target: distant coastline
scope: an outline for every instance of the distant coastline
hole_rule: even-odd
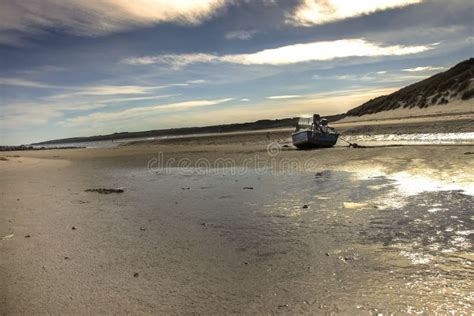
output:
[[[245,131],[255,131],[268,129],[285,128],[294,127],[299,119],[297,118],[289,118],[269,120],[259,120],[255,122],[241,123],[228,124],[199,127],[190,127],[155,130],[132,132],[120,132],[111,134],[86,137],[76,137],[45,141],[31,144],[35,146],[44,145],[85,142],[100,141],[107,141],[123,139],[138,138],[182,135],[201,134],[221,133]],[[342,118],[344,114],[338,115],[326,116],[331,123]]]

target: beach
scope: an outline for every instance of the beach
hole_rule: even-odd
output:
[[[473,253],[473,144],[400,146],[381,142],[366,148],[349,148],[343,141],[333,148],[305,151],[294,150],[288,129],[141,141],[116,147],[4,152],[0,163],[1,189],[0,238],[0,314],[236,314],[332,314],[446,313],[469,314],[473,303],[472,271]],[[373,135],[386,133],[387,126],[372,131]],[[110,191],[86,191],[97,189],[114,189]],[[465,126],[462,132],[472,132]]]
[[[0,10],[0,316],[33,315],[455,315],[474,315],[474,71],[473,0],[427,1],[416,0],[364,1],[334,0],[260,1],[238,0],[118,0],[112,1],[2,0]]]

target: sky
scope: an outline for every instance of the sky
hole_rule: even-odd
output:
[[[198,126],[310,115],[316,113],[327,115],[342,113],[375,97],[393,92],[402,87],[428,77],[474,55],[474,3],[470,0],[431,1],[425,0],[382,0],[364,1],[342,0],[181,0],[69,0],[0,0],[0,145],[24,144],[60,138],[189,126]]]

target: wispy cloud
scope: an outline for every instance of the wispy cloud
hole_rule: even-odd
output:
[[[125,102],[138,101],[153,100],[171,97],[178,96],[180,95],[178,94],[167,94],[165,95],[156,95],[152,96],[136,97],[130,97],[116,98],[101,100],[98,102],[103,103],[116,103]]]
[[[424,79],[428,76],[424,75],[414,75],[405,74],[398,72],[399,71],[390,73],[387,71],[378,71],[376,72],[372,72],[360,74],[329,75],[329,76],[314,75],[312,79],[319,80],[319,79],[326,80],[351,81],[363,82],[367,83],[371,82],[378,83],[386,83],[407,82],[411,82]]]
[[[149,94],[156,90],[175,87],[184,87],[196,84],[206,83],[208,81],[201,79],[193,80],[189,80],[183,83],[174,83],[156,86],[121,85],[104,85],[80,87],[70,86],[61,86],[18,78],[0,78],[0,86],[13,86],[27,88],[52,89],[58,89],[69,90],[70,92],[55,95],[51,96],[51,99],[60,99],[81,96],[102,96],[113,95],[136,94]]]
[[[191,80],[184,83],[174,83],[156,86],[149,86],[127,85],[102,85],[98,86],[74,87],[69,88],[71,92],[61,94],[57,94],[50,97],[50,99],[61,99],[72,98],[80,96],[86,96],[95,97],[115,95],[134,95],[151,94],[155,91],[167,88],[178,87],[185,87],[193,84],[197,84],[205,82],[204,80]]]
[[[206,110],[206,115],[203,115],[199,121],[200,126],[229,123],[252,121],[254,120],[302,116],[310,116],[315,112],[324,115],[343,113],[349,109],[378,96],[392,93],[398,89],[398,88],[385,88],[381,89],[377,88],[351,89],[305,95],[300,99],[291,100],[291,106],[288,106],[288,100],[265,100],[259,103],[239,103],[239,106],[227,107],[212,107]],[[160,125],[172,127],[181,126],[190,126],[185,123],[193,118],[196,114],[184,112],[171,119],[167,116],[160,120]]]
[[[182,1],[154,0],[116,0],[112,1],[108,0],[88,1],[80,0],[58,1],[54,0],[30,1],[3,0],[0,12],[0,43],[15,44],[21,41],[22,36],[30,34],[37,34],[51,28],[60,29],[66,32],[82,36],[98,36],[110,33],[129,29],[134,27],[150,25],[165,22],[171,22],[181,24],[198,24],[210,18],[231,1],[223,0],[204,0]]]
[[[300,99],[291,100],[291,106],[288,106],[288,101],[283,99],[279,100],[264,100],[258,103],[239,102],[231,107],[225,106],[204,106],[199,110],[201,114],[199,121],[195,122],[197,126],[252,121],[260,119],[278,118],[311,115],[316,112],[326,115],[341,113],[374,97],[393,92],[397,88],[383,89],[351,89],[305,95]],[[118,130],[117,126],[120,126],[120,130],[144,130],[156,128],[165,128],[189,126],[189,121],[195,121],[196,113],[185,111],[171,110],[149,113],[139,118],[140,126],[136,126],[135,120],[119,119],[110,121],[98,119],[96,120],[86,116],[83,124],[73,125],[85,135],[101,133],[110,133]],[[154,116],[153,113],[160,114]]]
[[[161,99],[172,97],[179,96],[179,94],[169,94],[165,95],[160,95],[141,97],[126,97],[120,98],[104,99],[94,100],[89,102],[79,103],[61,103],[53,104],[49,103],[51,107],[61,111],[83,111],[104,108],[116,103],[121,103],[141,101],[145,101]]]
[[[288,18],[288,22],[294,24],[306,26],[317,25],[359,16],[370,14],[379,11],[401,7],[422,2],[422,0],[388,0],[366,1],[342,0],[304,0]]]
[[[31,103],[13,103],[15,104],[2,105],[0,108],[1,113],[0,118],[0,127],[10,129],[16,129],[27,126],[28,127],[46,124],[51,120],[62,116],[61,110],[59,111],[46,105]]]
[[[193,108],[216,105],[233,100],[232,98],[223,98],[225,99],[205,100],[196,100],[152,106],[136,107],[116,112],[96,112],[88,115],[71,118],[60,123],[61,126],[67,127],[71,127],[100,122],[114,121],[147,116],[163,112],[186,110]]]
[[[186,81],[186,83],[191,84],[198,84],[205,83],[208,81],[203,79],[202,79],[199,79],[195,80],[190,80]]]
[[[12,78],[0,78],[0,85],[13,86],[23,87],[32,88],[59,88],[59,87],[52,85],[39,82],[22,79]]]
[[[236,30],[238,31],[232,31],[225,34],[225,38],[229,40],[235,40],[233,39],[244,40],[248,40],[252,38],[256,32],[257,31]]]
[[[300,98],[303,96],[301,95],[277,95],[275,96],[268,96],[267,99],[287,99]]]
[[[40,66],[37,66],[29,69],[25,69],[17,70],[16,73],[23,75],[31,76],[32,75],[39,75],[44,76],[47,74],[55,73],[64,72],[68,70],[66,67],[62,67],[54,65],[44,65]],[[0,42],[1,44],[1,39]]]
[[[416,72],[431,71],[435,71],[447,69],[445,67],[441,67],[427,66],[423,66],[425,67],[420,67],[410,68],[402,69],[402,71],[407,72]]]
[[[420,53],[433,49],[432,45],[405,46],[401,45],[384,46],[372,42],[362,39],[347,39],[332,41],[326,41],[298,44],[263,50],[248,54],[220,55],[202,53],[184,54],[170,54],[154,56],[134,57],[123,60],[125,63],[133,65],[146,65],[160,63],[169,65],[173,67],[178,68],[195,63],[214,63],[223,62],[247,65],[282,65],[313,61],[322,61],[348,57],[360,57],[393,56],[406,55]]]
[[[124,85],[101,85],[80,87],[72,86],[56,86],[40,82],[11,78],[0,78],[0,85],[16,86],[24,88],[41,88],[47,90],[52,93],[48,96],[37,97],[33,100],[26,102],[20,102],[14,99],[3,98],[0,102],[0,126],[7,128],[16,128],[24,126],[35,126],[39,124],[48,124],[50,120],[62,118],[66,113],[88,111],[101,109],[113,106],[117,104],[124,104],[128,107],[135,105],[139,102],[162,99],[179,96],[177,93],[156,95],[156,92],[166,88],[179,87],[185,87],[206,82],[204,79],[189,80],[183,83],[173,83],[156,86]],[[183,109],[188,104],[179,104]],[[52,89],[61,89],[59,93]],[[169,109],[172,107],[166,106],[162,109]]]
[[[158,89],[161,87],[153,87],[130,85],[124,85],[120,86],[96,86],[83,88],[78,91],[54,96],[54,98],[62,98],[85,95],[86,96],[99,96],[110,95],[133,94],[147,94],[156,89]]]
[[[160,95],[137,97],[127,97],[111,98],[96,100],[96,99],[85,102],[74,101],[74,99],[69,100],[39,99],[33,102],[3,102],[0,106],[0,126],[7,128],[17,128],[25,126],[34,126],[48,123],[51,119],[57,119],[63,117],[66,112],[77,112],[101,109],[108,107],[117,103],[121,103],[152,100],[162,99],[177,96],[177,94],[170,94],[166,95]]]
[[[179,68],[185,66],[189,64],[201,62],[204,63],[216,62],[219,61],[220,57],[216,55],[211,54],[199,53],[193,53],[191,54],[168,54],[156,56],[131,57],[123,60],[124,63],[132,65],[140,65],[161,64],[165,64],[171,66],[175,68]]]

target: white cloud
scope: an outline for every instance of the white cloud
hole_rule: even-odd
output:
[[[28,1],[2,0],[0,15],[0,43],[13,44],[21,42],[21,36],[27,34],[39,34],[45,29],[52,28],[61,29],[70,33],[82,36],[97,36],[128,29],[139,26],[143,26],[166,22],[171,22],[181,24],[199,24],[216,14],[219,9],[227,5],[230,1],[222,0],[204,0],[182,1],[156,0],[97,0],[93,1],[81,0],[58,1],[56,0]]]
[[[343,39],[334,41],[325,41],[291,45],[259,51],[254,53],[227,55],[219,55],[202,53],[184,54],[171,54],[152,56],[136,57],[125,59],[123,62],[134,65],[145,65],[159,63],[167,64],[174,68],[178,68],[195,63],[214,63],[223,62],[247,65],[281,65],[312,61],[321,61],[332,60],[337,58],[356,57],[395,56],[420,53],[434,48],[430,45],[406,46],[400,45],[384,46],[362,39]]]
[[[319,80],[336,80],[364,82],[385,83],[411,82],[426,79],[426,76],[420,75],[405,74],[395,73],[389,73],[386,71],[379,71],[377,72],[371,72],[363,74],[354,74],[334,75],[326,76],[314,75],[312,79]]]
[[[169,65],[175,68],[179,68],[187,65],[192,63],[203,62],[213,62],[218,61],[219,57],[215,55],[202,53],[195,53],[191,54],[169,54],[157,56],[153,56],[135,57],[125,59],[123,62],[132,65],[144,65],[157,64],[157,63]]]
[[[285,99],[300,98],[303,96],[301,95],[279,95],[275,96],[270,96],[266,98],[268,99]]]
[[[402,69],[402,71],[407,72],[415,72],[432,71],[443,70],[447,68],[443,67],[440,67],[427,66],[423,67],[418,67],[412,68]]]
[[[112,95],[133,95],[150,94],[157,90],[173,87],[183,87],[188,86],[191,84],[202,83],[201,79],[194,81],[188,81],[185,83],[176,83],[157,86],[148,86],[126,85],[111,85],[93,86],[89,86],[78,88],[73,87],[69,88],[72,92],[54,95],[48,98],[51,99],[60,99],[73,98],[81,96],[91,97],[95,96],[96,97]]]
[[[413,83],[427,78],[429,76],[423,75],[410,75],[390,74],[392,75],[387,75],[377,79],[378,80],[374,80],[375,82],[384,83],[399,83],[403,82],[408,83]]]
[[[73,94],[78,95],[92,95],[96,96],[107,95],[130,94],[144,94],[148,93],[156,87],[149,87],[130,85],[125,85],[121,86],[102,86],[92,87],[86,88]]]
[[[131,97],[117,98],[101,100],[99,102],[104,104],[109,103],[118,103],[122,102],[139,101],[149,100],[160,99],[170,97],[179,96],[179,94],[169,94],[165,95],[157,95],[153,96],[137,97]]]
[[[392,46],[381,46],[375,43],[369,42],[363,39],[345,39],[341,40],[317,42],[285,46],[273,49],[267,49],[251,54],[243,54],[224,57],[227,61],[248,64],[271,64],[275,65],[288,64],[310,61],[325,60],[330,60],[338,58],[350,57],[400,55],[412,54],[422,52],[431,49],[429,46],[402,46],[398,45]]]
[[[172,97],[180,95],[178,94],[170,94],[166,95],[161,95],[141,97],[129,97],[108,99],[104,99],[81,103],[80,104],[76,103],[70,103],[72,104],[64,103],[59,103],[56,105],[50,103],[50,106],[58,110],[63,111],[82,111],[103,108],[115,103],[121,103],[139,101],[143,101],[154,100]]]
[[[135,95],[148,94],[152,93],[154,89],[160,89],[160,87],[153,87],[130,85],[125,85],[121,86],[94,86],[79,88],[70,88],[71,92],[53,95],[47,98],[53,100],[72,99],[80,97],[97,97],[115,95]]]
[[[365,88],[352,88],[332,91],[322,92],[314,94],[308,96],[308,98],[317,99],[323,101],[327,97],[350,97],[365,98],[369,98],[373,96],[377,96],[386,95],[391,93],[399,89],[398,87],[386,88],[367,87]]]
[[[0,85],[15,86],[33,88],[58,88],[55,86],[39,82],[21,79],[13,78],[0,78]]]
[[[344,75],[338,75],[330,77],[330,79],[341,80],[367,80],[368,77],[365,75],[363,76],[348,74]],[[371,77],[368,78],[372,79]]]
[[[242,102],[250,102],[251,100],[247,98],[243,98],[239,100]]]
[[[313,79],[320,79],[324,78],[324,80],[333,80],[354,81],[380,81],[381,79],[381,75],[385,74],[387,72],[368,72],[370,73],[358,74],[350,74],[338,75],[324,76],[324,77],[317,75],[313,76]]]
[[[4,78],[0,77],[0,86],[14,86],[28,88],[60,89],[72,91],[72,92],[57,94],[49,98],[52,99],[60,99],[81,96],[97,96],[129,94],[147,94],[151,93],[155,90],[176,87],[183,87],[195,84],[205,83],[207,81],[202,79],[196,80],[189,80],[184,83],[174,83],[157,86],[118,85],[105,85],[97,86],[75,87],[61,86],[44,83],[36,81],[27,80],[19,78]]]
[[[128,120],[132,118],[143,117],[149,117],[147,116],[163,112],[185,110],[197,107],[200,107],[216,105],[233,100],[231,98],[223,98],[225,99],[205,100],[196,100],[174,103],[152,106],[136,107],[116,112],[96,112],[88,115],[71,118],[60,123],[61,126],[66,127],[71,127],[89,124],[121,120]]]
[[[231,40],[235,39],[242,40],[248,40],[252,38],[256,32],[254,31],[239,30],[235,31],[232,31],[227,33],[225,36],[226,39]]]
[[[365,1],[343,0],[304,0],[290,16],[288,22],[299,25],[307,26],[314,25],[323,24],[344,19],[370,14],[379,11],[401,7],[422,2],[422,0],[387,0]]]
[[[186,83],[193,84],[197,84],[206,83],[207,81],[208,80],[198,79],[196,80],[190,80],[186,81]]]

